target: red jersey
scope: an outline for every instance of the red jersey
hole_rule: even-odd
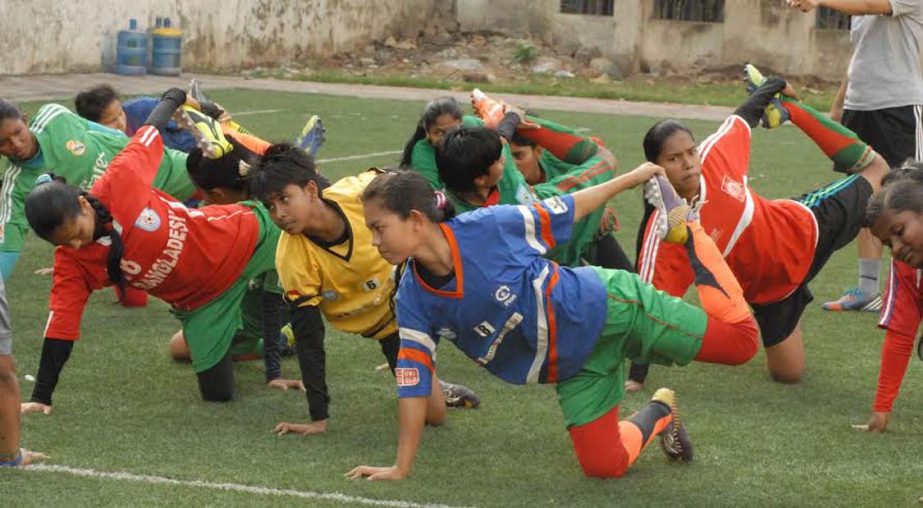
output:
[[[114,158],[107,171],[91,188],[90,193],[101,201],[114,218],[113,227],[120,231],[124,246],[121,269],[130,286],[144,290],[181,310],[195,309],[211,301],[228,289],[241,274],[252,256],[259,233],[259,225],[252,208],[236,204],[190,209],[152,186],[163,152],[163,143],[157,128],[146,126],[138,130],[127,147]],[[91,292],[111,284],[106,273],[106,261],[111,242],[107,236],[79,249],[59,245],[55,252],[54,276],[50,300],[50,315],[44,336],[62,339],[78,339],[83,310]]]
[[[912,354],[914,342],[923,314],[923,271],[914,268],[901,261],[892,259],[878,326],[887,330],[882,352],[878,384],[872,411],[890,412],[897,396]]]
[[[750,127],[741,117],[731,115],[719,129],[699,146],[702,162],[702,173],[700,177],[700,199],[705,200],[700,215],[701,224],[723,254],[727,263],[740,283],[748,302],[758,304],[772,303],[785,298],[801,285],[811,266],[818,236],[817,223],[813,213],[801,203],[789,199],[769,200],[761,197],[749,188],[747,181],[750,147]],[[682,296],[695,279],[684,245],[664,243],[651,231],[657,216],[656,210],[644,226],[644,234],[638,259],[638,270],[642,279],[675,296]]]

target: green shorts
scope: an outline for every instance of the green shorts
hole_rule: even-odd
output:
[[[282,296],[283,292],[276,271],[272,270],[259,275],[248,282],[248,287],[241,303],[242,327],[234,336],[230,350],[233,356],[244,355],[262,355],[263,351],[262,308],[264,291]]]
[[[236,335],[243,326],[242,313],[242,303],[249,288],[251,280],[267,272],[274,270],[275,251],[281,231],[272,223],[264,206],[251,202],[242,202],[252,207],[258,219],[259,231],[254,252],[239,278],[222,294],[207,304],[194,310],[188,311],[173,310],[174,315],[181,321],[183,330],[190,352],[194,371],[198,373],[207,370],[215,365],[227,354]]]
[[[621,402],[624,396],[624,383],[626,379],[625,359],[645,363],[686,365],[694,359],[699,350],[707,325],[707,317],[704,311],[656,289],[642,281],[635,273],[594,267],[608,293],[606,322],[594,349],[581,370],[576,375],[557,383],[559,402],[567,426],[586,424],[601,417]]]

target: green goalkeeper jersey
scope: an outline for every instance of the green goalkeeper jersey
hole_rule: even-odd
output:
[[[39,144],[39,152],[29,161],[7,161],[0,192],[0,251],[20,252],[28,226],[24,213],[24,200],[35,186],[36,177],[44,173],[51,172],[66,179],[67,183],[87,190],[105,172],[113,158],[128,144],[129,138],[121,133],[84,119],[59,104],[47,104],[40,108],[29,124],[29,128]],[[180,200],[185,200],[191,197],[195,190],[185,167],[186,153],[166,149],[153,186]]]

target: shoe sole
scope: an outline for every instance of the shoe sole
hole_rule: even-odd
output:
[[[688,205],[680,205],[667,212],[666,207],[660,187],[655,177],[645,183],[644,190],[644,195],[649,204],[656,208],[658,212],[658,216],[654,225],[655,231],[659,238],[670,243],[684,243],[687,237],[685,224],[689,209]]]

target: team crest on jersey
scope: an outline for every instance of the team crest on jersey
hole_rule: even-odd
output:
[[[731,179],[727,176],[724,176],[722,182],[721,188],[723,192],[742,202],[744,202],[746,198],[746,190],[743,184],[737,181]]]
[[[403,387],[415,386],[419,384],[420,378],[418,368],[395,368],[395,376],[398,386]]]
[[[517,190],[516,195],[516,201],[521,204],[530,205],[535,202],[534,196],[530,190],[525,185],[520,185]]]
[[[542,201],[543,204],[553,213],[557,215],[566,213],[568,209],[567,205],[564,202],[559,196],[553,196]]]
[[[156,231],[161,226],[161,219],[157,213],[152,209],[146,206],[139,215],[135,223],[135,226],[143,230],[150,232]]]
[[[71,152],[75,156],[81,156],[85,153],[86,149],[85,145],[75,140],[69,140],[66,144],[66,149]]]
[[[327,290],[329,291],[323,291],[321,295],[324,300],[329,301],[334,301],[338,300],[339,296],[338,292],[331,290]]]
[[[508,307],[517,299],[517,296],[511,292],[509,286],[502,285],[496,289],[494,296],[497,301]]]

